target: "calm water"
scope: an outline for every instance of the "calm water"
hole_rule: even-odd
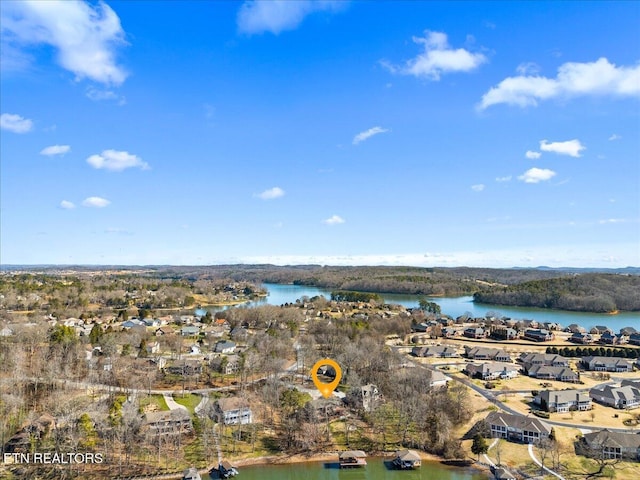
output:
[[[606,325],[617,332],[621,327],[632,326],[640,331],[640,312],[624,312],[617,315],[596,314],[534,308],[516,307],[474,303],[471,295],[461,297],[434,297],[429,299],[440,305],[442,312],[455,318],[469,311],[474,317],[481,317],[490,311],[497,312],[502,315],[516,319],[531,319],[541,322],[557,322],[565,326],[574,323],[590,328],[596,325]],[[312,297],[320,294],[330,299],[331,289],[295,285],[266,284],[262,285],[270,292],[268,297],[256,302],[252,302],[249,306],[264,304],[279,305],[286,303],[292,303],[303,296]],[[417,307],[419,299],[423,296],[414,295],[382,294],[385,303],[396,303],[408,307]]]
[[[237,478],[245,480],[384,480],[486,480],[487,476],[468,469],[447,467],[436,463],[423,463],[422,468],[412,471],[400,471],[388,469],[383,458],[367,458],[368,464],[364,469],[350,469],[340,470],[335,463],[314,462],[288,465],[248,466],[239,468],[240,474]]]

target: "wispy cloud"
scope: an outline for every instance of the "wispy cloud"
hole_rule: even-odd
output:
[[[111,202],[105,198],[94,196],[85,199],[82,203],[83,206],[93,208],[103,208],[108,206]]]
[[[542,151],[553,152],[562,155],[567,155],[573,157],[581,157],[580,152],[586,149],[577,138],[569,141],[557,142],[549,142],[546,140],[540,140],[540,148]]]
[[[279,198],[285,195],[285,191],[279,187],[273,187],[262,192],[254,195],[254,196],[259,198],[263,200],[270,200],[274,199]]]
[[[541,157],[541,153],[539,152],[528,150],[525,154],[526,158],[531,159],[537,159]]]
[[[424,37],[412,37],[415,43],[423,46],[424,52],[407,61],[403,65],[397,66],[385,61],[380,63],[392,73],[410,75],[435,81],[439,81],[442,74],[457,72],[468,72],[474,70],[488,60],[482,53],[473,53],[463,48],[454,49],[449,46],[446,33],[430,31],[426,30]]]
[[[344,224],[346,221],[341,217],[337,215],[334,215],[330,217],[322,221],[326,224],[329,225],[333,225]]]
[[[532,168],[528,170],[523,174],[519,176],[518,179],[527,183],[537,183],[549,180],[556,175],[556,172],[549,169]]]
[[[70,210],[68,209],[72,209],[76,208],[76,206],[73,202],[65,200],[62,200],[60,203],[60,208]]]
[[[610,141],[620,140],[623,137],[619,135],[614,133],[607,139]]]
[[[32,120],[23,118],[22,116],[15,114],[4,113],[0,115],[0,128],[6,130],[19,134],[26,133],[32,130],[33,126]]]
[[[533,62],[524,62],[526,63],[521,63],[516,69],[517,73],[521,75],[535,75],[539,73],[540,69],[539,65]]]
[[[379,126],[375,126],[365,131],[361,132],[354,136],[352,143],[356,145],[376,135],[389,132],[391,130],[383,128]]]
[[[316,12],[327,11],[332,12],[342,9],[346,2],[342,1],[312,0],[299,0],[295,1],[285,0],[256,1],[247,0],[240,8],[237,18],[237,25],[240,33],[251,34],[258,34],[266,32],[270,32],[277,35],[283,31],[296,29],[308,15]]]
[[[63,155],[69,152],[71,148],[69,145],[52,145],[41,150],[39,154],[47,156]]]
[[[630,66],[616,66],[603,57],[594,62],[587,63],[569,62],[561,65],[555,78],[525,74],[514,77],[508,77],[483,95],[479,108],[484,109],[490,106],[503,103],[521,107],[536,106],[539,101],[560,97],[569,97],[589,95],[608,95],[622,97],[640,97],[640,65]]]
[[[97,169],[102,169],[119,172],[129,168],[139,168],[145,170],[150,168],[149,165],[136,155],[123,151],[110,150],[105,150],[100,154],[95,154],[87,158],[87,163]]]
[[[485,185],[483,184],[474,184],[476,185],[472,185],[471,188],[474,192],[480,192],[484,190],[485,189]]]
[[[512,177],[511,175],[507,175],[509,176],[498,177],[497,176],[495,180],[498,182],[507,182],[511,181]]]
[[[112,90],[106,89],[97,88],[93,87],[88,87],[85,93],[86,97],[94,101],[113,101],[121,106],[126,104],[126,98]]]
[[[11,53],[19,58],[27,48],[42,45],[52,46],[57,52],[57,62],[65,69],[75,74],[77,79],[88,79],[105,84],[119,85],[126,79],[127,73],[115,60],[117,48],[126,44],[119,18],[112,8],[103,2],[95,3],[72,1],[51,0],[43,2],[3,2],[2,15],[2,42],[10,47]]]

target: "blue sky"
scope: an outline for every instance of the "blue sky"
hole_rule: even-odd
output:
[[[244,263],[401,264],[425,266],[567,266],[617,267],[640,264],[640,2],[329,2],[325,1],[203,2],[26,2],[2,1],[0,261],[5,264],[183,264]]]

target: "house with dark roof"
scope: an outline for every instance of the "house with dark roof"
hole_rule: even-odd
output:
[[[589,392],[590,397],[595,401],[614,408],[623,409],[632,409],[640,406],[640,388],[630,384],[618,386],[614,385],[607,385],[594,387]]]
[[[552,341],[555,337],[553,333],[547,330],[543,329],[526,329],[523,334],[523,338],[530,340],[541,342],[544,341]]]
[[[633,333],[629,335],[628,343],[632,345],[640,345],[640,333]]]
[[[551,426],[539,418],[533,417],[527,417],[520,415],[514,415],[495,411],[491,411],[484,420],[489,426],[492,437],[505,439],[525,443],[536,443],[543,439],[547,438],[551,432]]]
[[[601,459],[623,459],[623,458],[640,461],[640,434],[615,432],[604,429],[599,431],[585,434],[579,441],[576,450],[583,455]]]
[[[588,333],[574,332],[568,340],[570,341],[570,342],[582,344],[590,344],[594,343],[594,339],[592,335]]]
[[[514,340],[518,338],[517,332],[514,328],[506,327],[497,327],[492,330],[490,336],[495,339],[502,340]]]
[[[415,347],[411,350],[413,355],[419,357],[432,357],[453,358],[461,356],[457,353],[457,349],[451,346],[423,346],[421,347]]]
[[[550,412],[568,412],[574,410],[582,411],[591,410],[592,406],[592,401],[588,394],[582,391],[569,389],[571,390],[562,390],[558,391],[546,390],[540,392],[534,397],[533,402],[538,405],[544,410]]]
[[[463,333],[463,337],[464,336],[468,338],[477,339],[485,338],[486,336],[486,332],[484,328],[480,327],[469,327],[471,328],[466,328]]]
[[[181,433],[190,431],[192,428],[191,416],[187,410],[181,408],[176,410],[147,412],[145,415],[145,425],[148,427],[149,435],[162,435],[172,433]]]
[[[536,365],[558,366],[569,367],[569,360],[565,357],[555,354],[528,353],[524,353],[519,357],[519,361],[521,361],[525,370],[528,370],[531,366]]]

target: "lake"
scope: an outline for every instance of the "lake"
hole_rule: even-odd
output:
[[[472,296],[463,296],[461,297],[427,297],[430,301],[434,301],[440,305],[442,312],[455,318],[467,312],[476,317],[483,317],[487,312],[492,311],[504,316],[516,319],[531,319],[541,322],[557,322],[566,327],[574,322],[588,329],[596,325],[605,325],[611,328],[616,332],[623,327],[630,326],[640,330],[640,312],[624,312],[614,315],[522,307],[512,307],[497,305],[474,303]],[[263,287],[267,289],[269,293],[268,297],[247,304],[247,306],[254,306],[266,304],[279,305],[286,303],[293,303],[298,299],[304,296],[311,297],[321,294],[330,299],[331,289],[297,285],[289,285],[265,283]],[[424,297],[418,295],[380,294],[386,303],[396,303],[408,307],[417,307],[419,299]]]
[[[423,462],[422,467],[412,471],[399,471],[388,468],[388,459],[372,457],[367,459],[368,465],[361,469],[339,469],[337,463],[313,462],[282,465],[260,465],[239,467],[240,474],[237,478],[245,480],[389,480],[486,480],[487,476],[469,468],[448,467],[435,462]]]

